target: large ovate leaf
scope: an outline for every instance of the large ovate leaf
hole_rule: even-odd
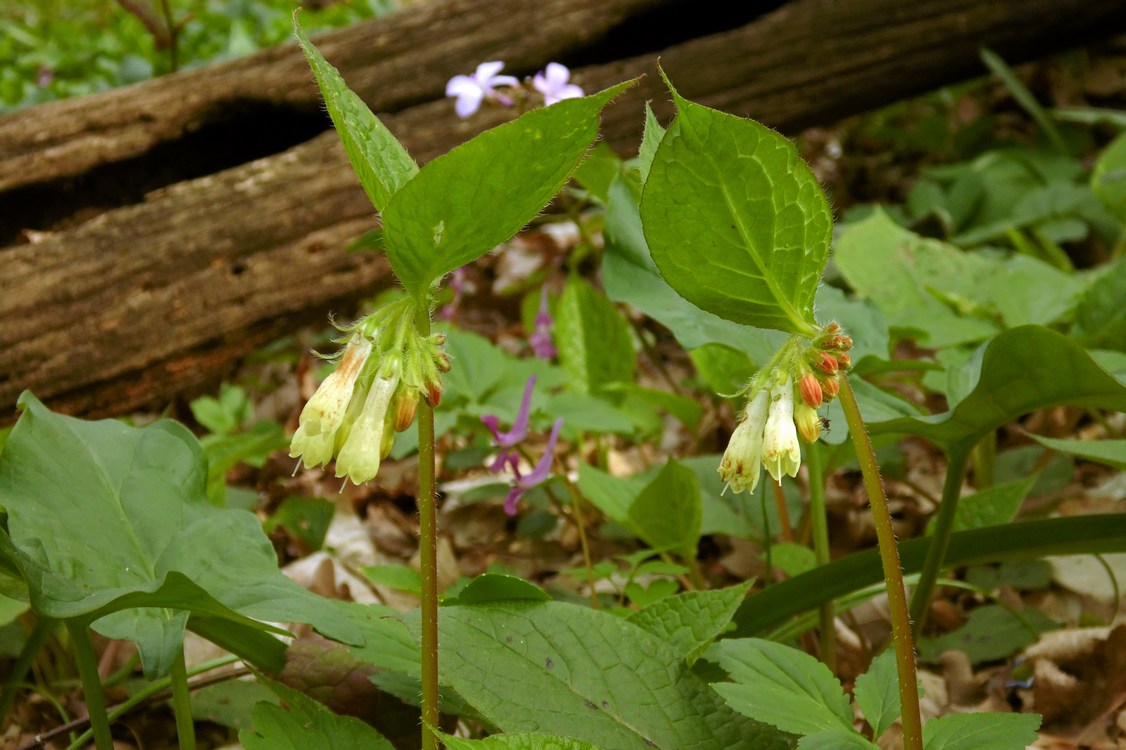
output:
[[[1103,271],[1085,292],[1076,310],[1076,325],[1071,334],[1088,348],[1106,348],[1121,351],[1126,350],[1126,304],[1122,304],[1126,296],[1126,258],[1120,258]]]
[[[383,213],[384,236],[390,261],[403,286],[417,299],[424,298],[434,280],[476,259],[513,236],[542,210],[570,177],[598,133],[600,110],[621,91],[633,84],[632,80],[584,98],[569,99],[527,113],[519,118],[485,132],[432,161],[396,193]]]
[[[715,693],[690,672],[678,654],[661,639],[613,615],[585,607],[555,602],[503,602],[495,604],[443,607],[439,617],[442,678],[470,702],[486,720],[506,732],[540,732],[569,736],[598,746],[623,750],[684,749],[762,750],[793,747],[790,739],[773,729],[754,722],[727,708]]]
[[[975,364],[977,376],[972,390],[948,412],[928,417],[905,417],[868,423],[872,434],[911,434],[923,436],[945,449],[972,447],[983,436],[1013,419],[1034,410],[1054,405],[1069,405],[1120,411],[1126,410],[1126,387],[1097,364],[1085,350],[1072,340],[1041,326],[1022,326],[999,334],[981,350]]]
[[[628,323],[606,296],[579,278],[571,278],[556,305],[555,322],[555,340],[561,364],[571,378],[571,387],[580,393],[599,393],[604,385],[615,383],[632,383],[636,362]]]
[[[267,686],[284,701],[284,706],[265,701],[258,703],[252,713],[253,729],[244,729],[239,732],[239,739],[245,750],[395,750],[395,746],[372,727],[355,717],[339,715],[310,697],[279,683],[266,681]]]
[[[745,596],[750,584],[746,584],[713,590],[690,591],[655,602],[632,614],[628,620],[659,637],[671,646],[691,664],[699,655],[728,625],[732,617]]]
[[[873,659],[867,671],[855,679],[854,693],[855,701],[873,730],[873,736],[878,738],[891,726],[901,713],[901,702],[898,690],[898,677],[894,651],[890,649]]]
[[[644,189],[640,211],[648,246],[666,281],[682,296],[702,309],[733,322],[809,335],[814,329],[814,298],[829,251],[833,217],[817,180],[789,141],[759,123],[703,107],[684,99],[669,85],[679,112],[658,146]]]
[[[701,491],[695,473],[690,469],[670,459],[662,470],[640,493],[630,507],[628,514],[631,525],[642,539],[654,549],[673,552],[687,559],[695,559],[702,521]]]
[[[1126,134],[1121,134],[1107,147],[1099,158],[1091,175],[1091,188],[1097,197],[1120,223],[1126,224]]]
[[[406,150],[358,96],[348,88],[337,70],[329,64],[311,42],[294,15],[294,29],[298,42],[308,61],[324,98],[325,104],[352,166],[374,207],[381,212],[386,208],[392,196],[420,170]]]
[[[1012,521],[1016,516],[1025,498],[1038,479],[1038,473],[1025,478],[992,486],[958,499],[953,526],[953,531],[958,531],[1004,525]],[[932,518],[927,530],[929,534],[936,519]]]
[[[723,640],[707,651],[707,658],[716,661],[733,679],[734,683],[717,683],[712,685],[731,707],[747,716],[795,734],[804,735],[829,730],[851,731],[853,713],[850,703],[839,682],[825,664],[802,651],[779,643],[753,638]]]
[[[951,714],[931,719],[923,728],[924,750],[1023,750],[1037,741],[1041,717],[1036,714],[1007,714],[990,713],[986,714]]]
[[[114,420],[84,421],[52,413],[27,392],[19,399],[23,412],[0,459],[0,504],[7,508],[10,551],[28,584],[32,605],[40,614],[60,619],[85,618],[107,636],[135,638],[147,672],[162,672],[178,650],[189,611],[251,624],[253,620],[309,622],[331,637],[357,643],[362,637],[356,627],[324,605],[324,600],[298,586],[278,571],[276,555],[257,518],[248,512],[215,508],[206,499],[207,466],[197,440],[180,424],[163,419],[139,430]]]
[[[1041,633],[1055,629],[1060,626],[1037,609],[1028,607],[1018,611],[995,604],[988,604],[973,609],[964,624],[956,629],[938,636],[921,638],[918,643],[918,657],[921,662],[937,663],[942,653],[948,650],[962,650],[973,664],[1004,659],[1020,651],[1036,641]]]
[[[945,560],[946,567],[1016,560],[1041,559],[1045,556],[1126,552],[1126,514],[1101,514],[1028,521],[952,534]],[[852,554],[793,578],[775,584],[747,598],[734,617],[736,636],[762,635],[796,615],[816,607],[821,603],[883,581],[882,566],[876,548]],[[919,572],[932,540],[928,537],[899,541],[901,564],[906,574]]]
[[[1035,435],[1028,435],[1040,444],[1057,451],[1109,466],[1119,470],[1126,470],[1126,439],[1094,440],[1080,440],[1058,439]]]

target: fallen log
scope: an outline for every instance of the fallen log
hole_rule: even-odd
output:
[[[241,74],[259,82],[259,101],[303,102],[277,116],[316,106],[316,89],[294,50],[283,48],[240,62],[165,78],[116,92],[48,105],[0,119],[1,221],[47,232],[24,235],[38,240],[1,248],[6,269],[0,305],[0,413],[9,419],[17,393],[29,387],[55,408],[90,415],[115,414],[164,401],[213,381],[243,355],[303,321],[322,320],[329,309],[342,310],[391,280],[381,257],[340,250],[374,223],[374,216],[331,131],[272,155],[191,179],[161,172],[164,187],[154,190],[144,170],[179,144],[196,154],[223,147],[184,135],[233,95],[255,97],[255,88],[230,88]],[[660,61],[685,96],[728,111],[755,117],[789,133],[981,73],[976,50],[987,45],[1015,63],[1126,29],[1126,7],[1119,2],[1039,0],[1016,4],[958,0],[853,0],[795,0],[749,23],[661,49]],[[419,161],[425,161],[506,116],[500,111],[459,124],[440,92],[446,78],[486,58],[507,59],[515,72],[532,71],[553,58],[568,61],[607,53],[573,28],[565,42],[543,40],[524,28],[471,27],[482,38],[424,51],[435,30],[424,25],[447,12],[464,19],[472,3],[457,0],[366,24],[363,39],[399,56],[364,58],[345,31],[318,41],[349,81],[384,117]],[[603,132],[613,145],[629,150],[640,136],[641,100],[650,99],[667,115],[669,104],[654,67],[655,53],[580,67],[575,79],[590,91],[646,72],[640,88],[606,110]],[[605,45],[648,13],[684,6],[658,2],[570,2],[564,4],[602,19],[593,34]],[[143,102],[173,102],[210,76],[226,82],[184,105],[199,116],[144,114]],[[130,203],[102,211],[99,173],[145,189]],[[56,205],[40,214],[57,222],[38,225],[13,209],[33,198]],[[526,21],[549,4],[506,0],[501,4]],[[85,111],[100,113],[101,132],[86,119],[67,132],[56,122]],[[123,101],[134,102],[133,119],[106,120]],[[406,70],[421,54],[431,67],[419,70],[415,89]],[[594,6],[617,9],[618,15],[597,16]],[[384,39],[380,28],[394,28],[394,40]],[[33,122],[46,135],[35,145]]]

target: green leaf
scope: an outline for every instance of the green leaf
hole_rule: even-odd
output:
[[[878,746],[872,743],[854,731],[846,731],[842,729],[831,729],[804,736],[798,742],[798,750],[879,750]]]
[[[695,472],[670,459],[655,479],[644,488],[630,507],[628,516],[640,537],[654,549],[673,552],[687,559],[695,559],[702,518],[701,495]]]
[[[798,575],[816,567],[816,555],[810,548],[791,542],[780,542],[770,546],[769,551],[772,564],[788,576]]]
[[[1028,607],[1018,613],[994,603],[972,609],[966,622],[957,629],[941,636],[920,639],[918,645],[920,661],[935,662],[943,652],[951,649],[964,651],[974,664],[1006,658],[1035,642],[1041,633],[1058,628],[1058,624],[1036,609]]]
[[[856,703],[873,729],[874,737],[879,738],[894,722],[900,715],[901,707],[898,689],[898,677],[894,651],[890,649],[873,659],[867,671],[855,679],[854,696]]]
[[[628,323],[606,297],[581,279],[573,277],[568,282],[557,303],[555,323],[555,340],[561,364],[570,376],[572,388],[580,393],[598,393],[604,383],[632,383],[636,362]]]
[[[969,394],[948,412],[930,417],[908,417],[868,423],[872,434],[910,434],[922,436],[947,450],[954,448],[968,450],[986,434],[1027,412],[1053,405],[1070,405],[1121,411],[1126,410],[1126,387],[1094,362],[1089,354],[1075,342],[1046,328],[1035,326],[1024,326],[1000,333],[979,352],[976,382]]]
[[[613,521],[626,526],[631,525],[629,509],[647,483],[639,477],[622,478],[614,476],[581,461],[578,468],[579,487],[584,497]]]
[[[852,708],[838,681],[826,666],[813,657],[797,649],[762,639],[732,639],[718,642],[706,653],[709,659],[717,662],[733,679],[735,683],[717,683],[712,685],[731,707],[747,716],[772,725],[786,732],[802,735],[828,730],[852,730]]]
[[[1108,145],[1099,158],[1091,175],[1090,187],[1097,197],[1120,223],[1126,224],[1126,133],[1120,135]]]
[[[336,508],[332,502],[323,498],[309,498],[292,496],[285,499],[264,525],[264,529],[269,533],[280,525],[294,538],[299,541],[310,551],[319,550],[322,546]]]
[[[646,102],[645,113],[645,119],[642,138],[638,153],[638,165],[642,186],[647,181],[657,150],[666,132],[665,128],[661,126],[653,112],[649,102]]]
[[[1089,348],[1105,348],[1126,351],[1126,306],[1122,302],[1126,295],[1126,258],[1120,258],[1099,275],[1083,295],[1076,310],[1076,325],[1072,333],[1079,341]]]
[[[463,588],[456,599],[450,603],[463,604],[480,604],[501,601],[547,601],[552,597],[535,585],[516,576],[486,573],[479,576]]]
[[[1033,434],[1028,434],[1031,438],[1048,448],[1109,466],[1119,470],[1126,470],[1126,440],[1121,439],[1101,440],[1077,440],[1049,438]]]
[[[745,597],[750,586],[750,582],[739,585],[715,590],[691,591],[663,599],[634,613],[628,618],[630,622],[656,635],[672,647],[688,664],[692,664],[712,641],[725,630],[738,607]]]
[[[265,685],[254,681],[236,680],[227,680],[192,692],[191,700],[192,716],[196,721],[205,721],[240,730],[247,729],[253,726],[251,717],[254,708],[261,702],[277,703],[278,699]]]
[[[33,607],[42,615],[57,618],[100,619],[93,626],[106,636],[136,639],[147,674],[162,673],[178,650],[189,611],[253,624],[251,619],[310,623],[332,638],[353,642],[362,637],[354,626],[323,605],[325,600],[295,584],[277,569],[277,557],[257,518],[249,512],[214,508],[205,498],[206,465],[198,442],[182,425],[162,419],[140,430],[112,420],[88,422],[52,413],[26,391],[19,401],[24,410],[0,459],[0,504],[7,508],[11,551],[28,583]]]
[[[393,196],[419,172],[418,167],[405,149],[359,97],[349,89],[337,70],[329,64],[309,40],[294,13],[294,30],[297,40],[311,67],[325,102],[326,107],[340,138],[351,165],[373,205],[379,212],[386,209]]]
[[[1015,518],[1025,498],[1037,480],[1038,474],[1023,479],[996,485],[959,499],[956,509],[953,530],[959,531],[1005,525]],[[928,526],[928,534],[932,530],[934,519]]]
[[[261,702],[255,706],[252,716],[254,729],[242,729],[239,733],[240,744],[247,750],[395,750],[395,746],[366,723],[355,717],[338,715],[312,698],[278,683],[266,680],[265,684],[284,701],[284,706],[269,702]]]
[[[759,363],[765,362],[787,337],[781,332],[759,329],[726,320],[702,309],[681,297],[664,279],[653,260],[643,232],[637,200],[624,180],[617,180],[611,185],[604,229],[605,251],[602,268],[602,277],[607,296],[614,301],[628,303],[670,330],[684,348],[691,349],[711,343],[720,343],[742,351]]]
[[[1041,717],[1035,714],[1014,714],[981,713],[977,714],[952,714],[932,719],[923,727],[924,750],[1023,750],[1037,741]]]
[[[290,441],[279,423],[272,421],[261,421],[245,431],[205,436],[201,441],[209,466],[207,493],[211,502],[217,505],[223,505],[226,498],[226,479],[228,471],[241,462],[259,466],[273,453],[288,447]]]
[[[383,564],[364,567],[361,571],[366,578],[376,584],[417,595],[421,595],[421,580],[420,573],[415,569],[403,564]]]
[[[430,162],[395,194],[383,212],[384,233],[388,256],[399,279],[414,298],[423,300],[435,280],[483,255],[513,236],[540,212],[568,180],[598,133],[600,110],[619,93],[633,84],[632,80],[588,97],[564,100],[549,107],[535,109],[513,121],[487,131]]]
[[[505,602],[485,605],[443,607],[440,620],[442,678],[473,705],[488,722],[507,732],[542,732],[572,736],[598,746],[623,750],[721,748],[728,750],[768,750],[793,746],[774,730],[749,721],[727,708],[709,688],[691,673],[675,651],[661,639],[614,615],[577,605],[554,602]]]
[[[568,737],[541,733],[515,733],[494,735],[480,740],[470,740],[456,737],[439,732],[437,734],[448,750],[600,750],[595,745]]]
[[[605,204],[608,199],[608,190],[613,181],[622,174],[623,160],[604,142],[600,142],[593,147],[590,152],[574,172],[573,179],[587,191],[592,198]]]
[[[817,180],[789,141],[759,123],[699,106],[681,97],[665,77],[679,113],[660,142],[641,200],[641,218],[652,256],[665,279],[684,298],[703,309],[734,322],[808,335],[815,331],[814,298],[829,251],[833,218]]]
[[[1126,514],[1100,514],[1013,523],[1005,526],[953,533],[944,565],[952,567],[1002,561],[1040,559],[1045,556],[1126,552]],[[882,569],[877,549],[871,549],[849,555],[796,577],[775,584],[749,597],[735,615],[736,637],[763,635],[795,615],[817,607],[821,603],[883,581]],[[932,540],[928,537],[900,541],[901,564],[906,575],[919,572]]]
[[[189,405],[193,415],[198,422],[212,433],[222,435],[230,433],[253,415],[253,404],[243,389],[224,382],[220,387],[220,394],[218,398],[206,396],[195,399]]]

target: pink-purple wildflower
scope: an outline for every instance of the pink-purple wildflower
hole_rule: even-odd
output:
[[[527,381],[520,408],[511,430],[507,432],[499,432],[499,419],[494,415],[483,415],[480,420],[490,429],[494,439],[494,446],[501,449],[497,457],[488,467],[491,472],[496,473],[503,471],[506,464],[512,465],[514,471],[519,458],[516,448],[527,436],[529,423],[531,399],[536,379],[536,375],[530,375]]]
[[[563,418],[556,418],[544,453],[530,473],[522,476],[519,471],[518,464],[513,461],[512,465],[515,477],[504,504],[505,513],[510,516],[516,515],[519,502],[527,491],[543,483],[549,477],[554,457],[554,453],[559,434],[564,422]]]
[[[534,88],[544,96],[544,105],[548,106],[564,99],[582,97],[584,93],[579,86],[569,83],[570,71],[566,66],[553,62],[549,62],[545,70],[534,75],[533,84]]]
[[[546,285],[541,288],[541,295],[540,306],[534,320],[534,329],[529,338],[529,342],[536,357],[547,360],[553,359],[557,355],[557,350],[553,342],[552,329],[554,322],[549,310],[547,289]]]
[[[512,76],[498,74],[504,66],[503,61],[492,61],[479,64],[471,76],[457,75],[450,79],[446,88],[446,97],[456,97],[455,110],[459,117],[466,118],[475,113],[485,99],[493,99],[508,107],[513,102],[508,98],[494,89],[499,86],[510,86],[515,87],[520,85],[519,80]]]

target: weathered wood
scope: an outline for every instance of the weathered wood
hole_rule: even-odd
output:
[[[0,414],[8,414],[20,389],[30,388],[57,408],[84,414],[113,414],[161,401],[213,379],[240,356],[299,322],[322,319],[327,310],[344,307],[389,281],[386,264],[376,256],[340,252],[345,243],[373,224],[374,217],[331,131],[284,152],[151,193],[135,205],[117,208],[28,244],[1,249],[5,269],[0,302]],[[797,0],[750,24],[664,49],[660,61],[684,95],[728,111],[755,116],[789,133],[981,72],[976,49],[988,45],[1015,62],[1126,29],[1126,6],[1118,2],[1033,0],[1020,4],[957,0],[852,0]],[[576,79],[590,91],[640,73],[648,73],[640,88],[606,110],[604,130],[611,143],[629,148],[638,142],[643,97],[668,112],[668,97],[655,73],[655,55],[648,54],[579,70]],[[459,124],[447,100],[420,102],[384,119],[422,162],[505,116],[495,112]],[[536,50],[508,25],[503,35],[515,41],[485,54],[480,43],[464,41],[434,59],[522,58],[518,70],[533,70],[563,51],[548,44]],[[379,85],[348,79],[369,100],[410,103],[408,75],[390,59],[371,63]],[[171,119],[134,141],[105,147],[125,164],[144,165],[156,138],[176,138]],[[187,96],[174,76],[132,89],[147,92],[135,101],[167,101],[163,85]],[[423,99],[432,98],[450,70],[438,63],[421,73]],[[86,98],[89,111],[111,112],[113,97],[131,97],[129,90]],[[302,68],[303,91],[285,94],[309,102],[317,92]],[[66,137],[23,164],[30,170],[53,149],[70,149]],[[50,121],[60,110],[79,115],[79,103],[50,104]],[[263,56],[285,67],[293,53],[282,51]],[[96,134],[79,127],[72,137],[89,145]],[[412,45],[397,37],[401,59],[411,59]],[[329,58],[342,66],[343,51],[326,45]],[[72,176],[78,185],[97,159]],[[374,24],[369,37],[389,50]],[[11,134],[10,119],[0,119],[0,134]],[[467,4],[458,0],[447,6],[467,14]],[[542,8],[544,3],[520,2],[520,7]],[[46,107],[14,116],[27,119]],[[390,75],[400,88],[384,88]],[[4,155],[19,151],[5,144]],[[653,7],[640,1],[629,8]]]

